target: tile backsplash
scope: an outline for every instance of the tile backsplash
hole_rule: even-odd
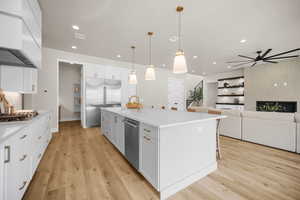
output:
[[[20,93],[14,92],[4,92],[6,97],[10,104],[11,103],[15,108],[15,110],[19,110],[22,109],[22,95]]]

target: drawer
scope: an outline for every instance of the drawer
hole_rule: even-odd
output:
[[[152,139],[157,139],[158,137],[158,129],[156,127],[146,124],[142,123],[140,127],[140,134],[141,132],[143,138],[143,136],[150,137]]]

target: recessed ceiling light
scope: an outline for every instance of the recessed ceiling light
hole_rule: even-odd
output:
[[[79,26],[75,25],[74,25],[71,27],[75,30],[79,30],[80,29]]]
[[[176,42],[178,39],[178,37],[176,36],[171,36],[169,39],[170,42]]]
[[[119,54],[115,57],[120,58],[121,58],[121,55]]]
[[[72,49],[77,49],[77,46],[72,46]]]
[[[192,72],[195,72],[195,70],[192,70]]]
[[[231,68],[230,64],[229,66],[227,66],[228,69],[232,69]]]
[[[194,57],[193,55],[193,59],[197,59],[199,57],[195,55]]]
[[[206,73],[204,72],[201,74],[206,75]]]
[[[166,67],[166,64],[162,64],[162,67]]]
[[[213,64],[216,65],[218,63],[214,61]]]
[[[240,39],[240,43],[246,43],[247,40],[246,39],[242,39],[241,41]]]

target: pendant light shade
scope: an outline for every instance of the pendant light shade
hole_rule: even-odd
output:
[[[137,84],[137,77],[135,71],[131,71],[129,75],[129,84]]]
[[[154,65],[151,64],[152,55],[151,40],[152,35],[153,37],[153,32],[148,32],[149,40],[149,64],[146,70],[145,75],[145,80],[155,80],[156,78],[155,74],[155,70]]]
[[[145,80],[155,80],[156,79],[155,70],[153,65],[151,65],[147,67],[145,74]]]
[[[187,73],[188,70],[187,69],[186,59],[184,53],[184,52],[181,48],[181,14],[184,8],[180,6],[179,5],[176,9],[179,15],[178,33],[178,50],[174,59],[173,72],[174,73],[178,74]]]
[[[174,60],[173,73],[177,74],[186,73],[187,71],[187,66],[185,56],[184,57],[184,52],[182,51],[177,51]]]
[[[131,47],[132,51],[132,68],[130,74],[129,72],[128,83],[131,84],[137,84],[137,79],[136,72],[134,64],[135,64],[135,46],[133,46]]]

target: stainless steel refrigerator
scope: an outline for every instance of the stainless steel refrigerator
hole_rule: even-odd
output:
[[[101,126],[101,108],[104,107],[112,107],[121,106],[121,80],[106,79],[100,78],[94,78],[88,77],[86,80],[86,102],[85,108],[86,110],[86,126],[88,127]]]

